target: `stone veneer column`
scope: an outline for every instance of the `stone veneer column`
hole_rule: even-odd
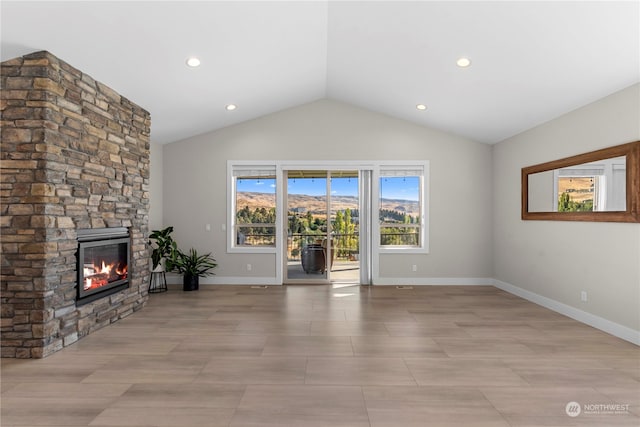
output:
[[[2,357],[41,358],[75,342],[80,338],[136,311],[146,303],[149,276],[147,239],[148,233],[150,121],[149,113],[104,85],[47,52],[42,51],[1,63],[1,189],[1,240],[2,244],[1,305]],[[76,233],[79,228],[129,227],[131,236],[130,288],[80,307],[76,307]]]

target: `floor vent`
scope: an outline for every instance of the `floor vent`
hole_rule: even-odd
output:
[[[409,286],[400,285],[396,286],[396,289],[405,290],[409,290],[413,289],[413,286]]]
[[[254,289],[266,289],[269,287],[266,285],[252,285],[251,288]]]

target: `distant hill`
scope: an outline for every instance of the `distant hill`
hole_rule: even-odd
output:
[[[585,177],[561,177],[558,181],[558,193],[561,194],[565,192],[569,193],[570,197],[570,200],[577,202],[583,202],[587,200],[594,200],[594,187],[593,178]]]
[[[313,215],[324,216],[326,208],[326,197],[320,196],[298,195],[289,195],[288,200],[289,210],[298,208],[299,212],[311,212]],[[237,195],[237,205],[239,209],[247,206],[252,210],[261,207],[269,207],[275,205],[275,195],[255,192],[239,192]],[[416,216],[419,211],[419,207],[418,202],[414,201],[398,199],[381,199],[381,209],[394,210]],[[344,210],[348,208],[352,210],[358,209],[358,201],[357,197],[351,196],[332,196],[332,205],[339,210]]]

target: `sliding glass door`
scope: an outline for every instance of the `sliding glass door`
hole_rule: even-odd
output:
[[[330,187],[329,210],[331,230],[331,257],[329,261],[330,269],[330,279],[332,283],[359,283],[360,260],[359,239],[359,177],[357,171],[329,171],[330,181]]]
[[[296,169],[284,171],[286,218],[285,259],[286,261],[284,283],[360,283],[360,249],[359,238],[360,230],[359,175],[358,171],[332,170],[310,170]]]
[[[227,253],[275,255],[275,283],[321,283],[372,284],[380,279],[380,254],[425,254],[429,252],[428,179],[429,161],[274,161],[270,162],[228,161],[228,196]]]

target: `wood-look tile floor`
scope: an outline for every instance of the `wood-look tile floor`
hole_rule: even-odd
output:
[[[492,287],[432,286],[401,290],[393,287],[272,286],[262,290],[246,286],[202,286],[200,291],[186,293],[174,288],[163,294],[152,294],[146,308],[75,343],[43,360],[2,359],[1,426],[332,426],[640,426],[640,347],[614,337]],[[567,415],[567,403],[577,401],[582,412],[574,417]]]

